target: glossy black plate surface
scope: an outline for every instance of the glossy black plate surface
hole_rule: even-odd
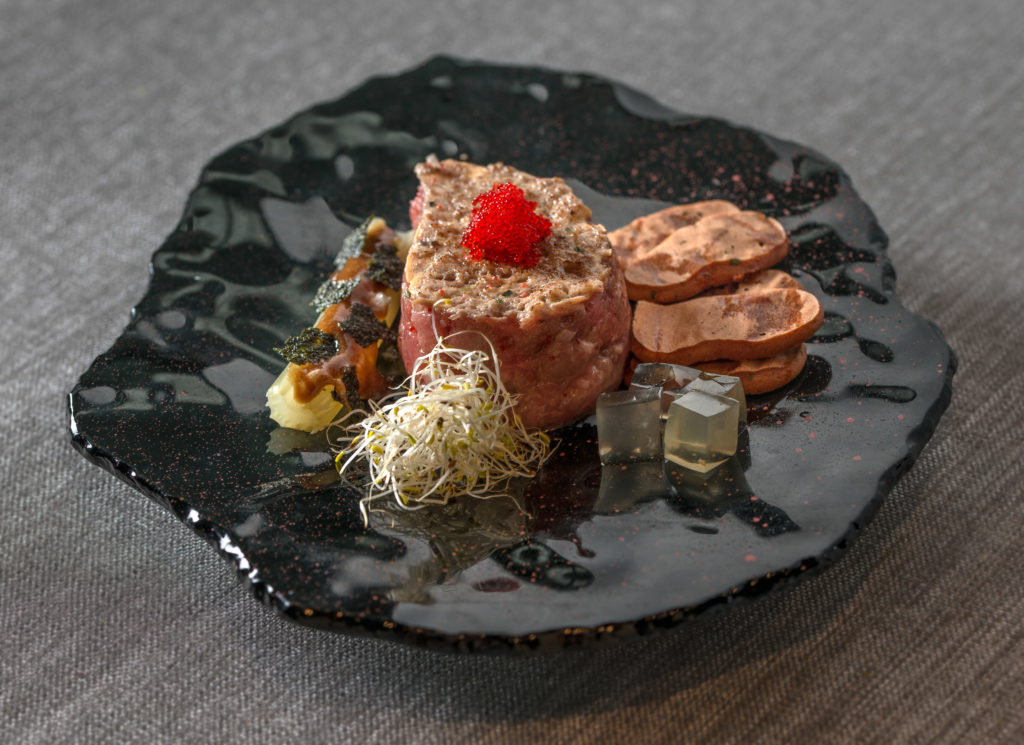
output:
[[[160,502],[231,559],[256,596],[296,622],[332,630],[371,634],[431,647],[493,651],[553,648],[669,628],[738,599],[755,597],[828,566],[854,538],[929,438],[949,400],[956,359],[936,327],[900,305],[883,232],[838,165],[808,148],[721,121],[670,112],[640,93],[590,75],[435,59],[398,76],[373,79],[336,101],[321,104],[215,157],[203,172],[177,228],[154,254],[152,283],[121,337],[85,371],[70,397],[72,441],[86,456]],[[664,203],[724,198],[778,217],[792,237],[788,267],[822,302],[828,313],[803,374],[782,391],[750,399],[750,424],[740,453],[705,481],[649,464],[601,469],[590,422],[562,432],[559,452],[522,494],[523,514],[508,499],[415,513],[382,513],[364,530],[354,491],[337,480],[324,438],[276,428],[264,406],[264,392],[284,364],[270,349],[315,318],[309,302],[343,236],[371,212],[407,228],[407,204],[417,185],[411,167],[430,153],[482,162],[503,161],[533,173],[569,178],[609,229]]]

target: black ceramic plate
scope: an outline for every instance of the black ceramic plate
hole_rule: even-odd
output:
[[[955,359],[936,327],[910,313],[897,299],[884,234],[837,164],[805,147],[723,121],[671,112],[634,90],[588,75],[437,59],[398,76],[373,79],[338,100],[318,105],[212,159],[188,199],[181,223],[152,257],[153,281],[120,339],[91,365],[70,395],[72,441],[81,452],[163,504],[232,561],[255,595],[294,621],[330,630],[371,634],[427,646],[492,651],[558,647],[668,628],[741,598],[754,598],[829,565],[852,540],[929,438],[949,400]],[[264,408],[264,392],[283,365],[271,348],[315,318],[308,303],[342,237],[371,212],[407,228],[407,204],[417,185],[411,167],[431,153],[479,162],[503,161],[528,171],[572,179],[604,225],[612,228],[663,203],[722,197],[778,217],[792,237],[788,267],[821,299],[827,314],[803,374],[782,391],[750,400],[750,424],[740,453],[705,481],[652,464],[601,469],[589,421],[561,433],[558,453],[522,493],[523,513],[506,499],[417,513],[382,513],[364,530],[355,491],[337,480],[324,439],[277,428]]]

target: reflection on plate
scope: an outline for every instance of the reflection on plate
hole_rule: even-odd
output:
[[[826,567],[849,544],[923,447],[949,401],[955,358],[936,327],[910,313],[897,299],[885,236],[839,166],[810,149],[718,120],[678,114],[621,85],[587,75],[436,59],[401,75],[371,80],[337,101],[321,104],[215,157],[203,172],[177,227],[154,255],[152,283],[121,337],[85,371],[70,397],[72,441],[84,454],[163,504],[232,560],[254,594],[296,622],[332,630],[375,635],[430,647],[493,651],[553,648],[669,628],[738,599],[755,597]],[[410,514],[388,510],[363,529],[354,490],[338,483],[324,438],[277,428],[266,414],[263,393],[283,365],[271,349],[315,317],[308,303],[343,235],[370,213],[407,227],[407,202],[417,186],[411,167],[430,153],[482,162],[503,161],[539,175],[561,175],[572,182],[609,229],[664,203],[724,198],[778,217],[792,237],[788,267],[820,300],[828,313],[803,374],[782,391],[750,399],[749,426],[740,454],[704,479],[652,464],[601,468],[591,421],[563,431],[558,452],[537,478],[521,485],[518,504],[503,498]]]

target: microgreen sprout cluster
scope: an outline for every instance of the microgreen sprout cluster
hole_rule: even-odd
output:
[[[360,421],[348,426],[349,445],[336,456],[336,466],[342,475],[358,458],[366,461],[369,475],[368,493],[360,505],[365,520],[372,500],[390,496],[404,509],[419,509],[430,504],[446,504],[459,496],[486,497],[501,496],[513,477],[533,477],[550,452],[550,438],[542,432],[528,432],[512,409],[516,399],[503,385],[489,340],[490,352],[456,349],[440,338],[434,348],[419,359],[406,383],[406,393],[370,405],[371,411]]]

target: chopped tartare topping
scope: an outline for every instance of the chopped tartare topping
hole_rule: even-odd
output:
[[[551,232],[551,221],[536,212],[537,203],[526,199],[524,192],[512,183],[494,184],[491,190],[476,197],[473,201],[473,209],[468,228],[462,238],[461,245],[469,250],[469,258],[528,267],[536,266],[541,257],[539,245]]]

